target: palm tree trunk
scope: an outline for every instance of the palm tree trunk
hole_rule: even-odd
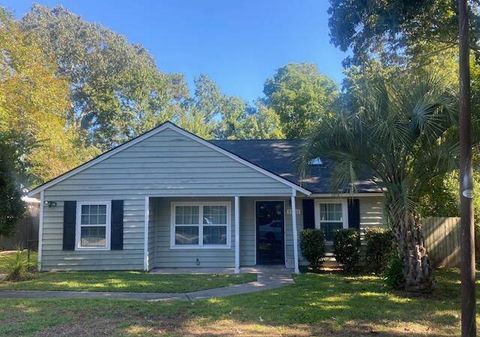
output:
[[[430,292],[433,287],[433,280],[432,269],[426,248],[425,249],[423,235],[421,231],[421,226],[419,218],[407,211],[403,211],[403,216],[399,216],[397,211],[396,216],[392,216],[393,228],[398,244],[398,253],[403,262],[403,271],[405,279],[405,290],[412,292]]]

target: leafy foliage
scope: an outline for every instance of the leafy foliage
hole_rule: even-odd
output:
[[[359,262],[360,258],[360,250],[361,244],[359,231],[352,229],[339,229],[334,234],[334,240],[333,244],[335,257],[338,263],[342,265],[345,272],[349,273],[353,272],[356,268]]]
[[[316,229],[306,229],[301,232],[300,240],[301,252],[308,262],[309,262],[310,266],[314,271],[320,269],[325,253],[325,240],[324,235],[322,230]]]
[[[0,8],[0,133],[7,134],[12,138],[11,145],[15,147],[16,156],[22,161],[22,170],[18,172],[17,178],[22,178],[22,183],[26,185],[30,182],[40,182],[58,175],[78,164],[94,153],[91,149],[85,148],[80,142],[77,129],[67,123],[67,113],[69,105],[68,84],[64,79],[55,75],[55,65],[40,49],[36,40],[31,36],[22,32],[18,24],[12,19],[10,15]]]
[[[283,138],[283,134],[281,129],[279,117],[272,109],[266,106],[259,100],[256,102],[255,106],[251,106],[241,99],[237,97],[224,95],[215,83],[207,75],[202,75],[195,80],[195,91],[194,96],[189,98],[182,103],[182,108],[179,122],[181,126],[192,132],[205,138],[226,139],[245,139],[260,138],[264,139],[275,138]]]
[[[14,259],[9,260],[6,269],[7,273],[6,280],[9,281],[20,281],[25,280],[31,278],[31,274],[34,268],[34,264],[28,261],[27,255],[23,254],[22,250],[18,249],[15,253]]]
[[[15,173],[18,169],[17,165],[15,148],[9,143],[7,138],[3,137],[0,137],[0,235],[7,236],[12,233],[18,221],[23,217],[25,210],[25,206],[21,198],[21,194],[17,177]]]
[[[425,53],[436,54],[446,49],[456,48],[458,37],[458,27],[456,2],[449,0],[433,0],[429,1],[419,0],[381,0],[365,1],[331,0],[329,11],[330,17],[329,22],[331,41],[343,51],[352,50],[352,55],[345,60],[345,65],[359,65],[371,58],[376,58],[381,60],[383,64],[402,63],[408,63],[411,59]],[[471,46],[478,50],[479,26],[478,0],[470,0],[471,16]]]
[[[266,104],[278,114],[281,122],[283,131],[287,138],[298,138],[303,137],[309,134],[319,122],[325,119],[331,111],[332,107],[339,95],[337,86],[332,80],[319,73],[316,65],[303,63],[301,64],[289,64],[283,67],[279,68],[272,78],[267,80],[264,86],[264,91]]]
[[[366,249],[365,260],[368,271],[378,274],[382,274],[386,268],[394,250],[394,238],[393,234],[390,230],[383,228],[368,228],[365,233]]]
[[[398,78],[387,83],[381,78],[366,82],[365,86],[356,92],[363,94],[352,97],[354,109],[339,113],[320,125],[306,144],[303,163],[320,156],[333,160],[337,163],[333,174],[337,188],[354,190],[355,186],[350,184],[365,172],[372,172],[375,178],[373,182],[385,189],[385,200],[387,215],[396,237],[400,255],[404,262],[404,273],[409,289],[413,291],[430,291],[432,283],[430,264],[425,250],[418,221],[418,203],[422,191],[427,188],[434,178],[443,175],[456,167],[457,143],[455,135],[456,121],[456,98],[442,83],[431,77],[419,79],[413,75]],[[417,251],[411,247],[421,247]],[[409,257],[419,255],[414,259]],[[420,267],[414,264],[421,263]]]
[[[388,264],[384,275],[386,284],[393,289],[400,290],[404,288],[405,284],[405,278],[403,270],[404,268],[402,259],[397,256],[399,255],[393,255],[390,259]]]
[[[22,20],[23,29],[38,40],[45,54],[53,56],[56,62],[58,74],[68,80],[71,103],[69,114],[69,122],[86,131],[88,141],[104,151],[145,131],[164,121],[173,119],[177,112],[179,99],[185,97],[187,91],[181,75],[160,73],[157,68],[153,59],[143,47],[129,44],[125,38],[97,24],[86,22],[76,15],[61,7],[51,9],[35,4],[32,9]]]

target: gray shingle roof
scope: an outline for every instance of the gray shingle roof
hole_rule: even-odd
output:
[[[334,166],[334,162],[320,157],[323,165],[312,165],[310,168],[310,173],[308,177],[300,179],[298,172],[298,165],[297,154],[302,144],[302,140],[211,140],[210,142],[262,168],[280,176],[307,189],[313,193],[335,193],[347,191],[344,189],[334,191],[332,184],[332,173]],[[355,183],[356,188],[356,192],[363,193],[382,192],[373,182],[371,178],[366,178]]]

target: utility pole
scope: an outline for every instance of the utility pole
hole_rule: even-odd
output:
[[[476,310],[475,287],[475,267],[473,201],[472,156],[471,133],[470,88],[469,49],[469,38],[468,7],[467,0],[458,0],[459,42],[459,71],[460,85],[459,108],[459,134],[460,156],[460,201],[461,223],[461,323],[462,337],[476,337]]]

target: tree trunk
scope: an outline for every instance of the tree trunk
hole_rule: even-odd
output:
[[[397,214],[391,217],[393,224],[393,229],[397,240],[399,256],[403,262],[403,272],[405,279],[405,290],[411,292],[418,292],[427,293],[432,291],[433,287],[433,281],[432,268],[430,262],[424,243],[424,238],[421,229],[420,219],[407,211],[401,212],[394,212]],[[399,213],[404,213],[399,217]]]

